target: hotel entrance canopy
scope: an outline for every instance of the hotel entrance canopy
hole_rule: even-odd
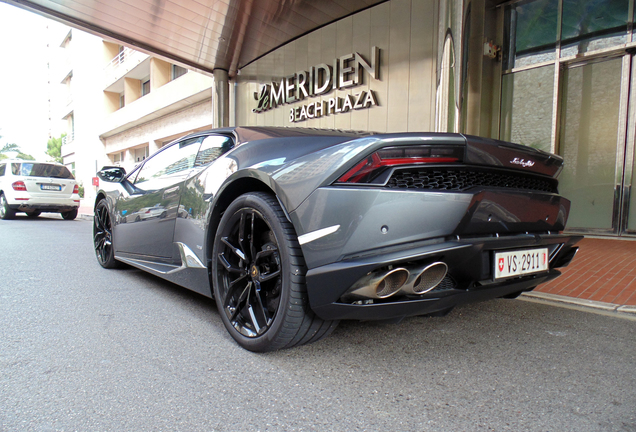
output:
[[[225,69],[231,77],[242,67],[266,53],[287,42],[324,25],[384,1],[378,0],[90,0],[0,0],[18,7],[29,10],[107,39],[114,40],[138,50],[158,55],[175,62],[209,72],[215,69]]]

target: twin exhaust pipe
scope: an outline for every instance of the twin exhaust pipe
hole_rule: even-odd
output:
[[[347,297],[351,296],[372,299],[384,299],[400,292],[407,294],[421,295],[426,293],[433,289],[442,282],[448,271],[448,266],[442,262],[437,262],[421,267],[402,267],[396,268],[386,271],[372,273],[359,280],[348,292]]]

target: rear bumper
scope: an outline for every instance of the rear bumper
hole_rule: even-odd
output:
[[[28,198],[28,200],[20,200],[7,198],[8,205],[13,210],[20,212],[29,212],[33,211],[50,212],[62,212],[71,211],[79,208],[80,204],[79,196],[77,199],[70,198],[58,198],[54,199],[50,198],[45,199],[37,198]]]
[[[306,277],[309,299],[312,310],[323,319],[353,319],[366,320],[391,319],[432,313],[448,309],[460,304],[491,299],[531,289],[560,275],[558,268],[568,264],[577,249],[574,245],[583,237],[554,234],[537,235],[523,234],[513,236],[464,239],[438,239],[403,246],[402,250],[381,251],[371,256],[345,260],[309,270]],[[430,263],[439,261],[448,264],[448,276],[453,283],[444,289],[437,289],[422,295],[397,295],[368,304],[344,301],[342,297],[358,280],[373,271],[390,266],[404,266],[416,263]],[[493,259],[495,251],[531,248],[547,246],[550,252],[549,272],[497,281],[493,280]]]
[[[60,200],[60,202],[52,202],[48,201],[44,203],[36,200],[20,201],[20,204],[9,204],[9,208],[18,212],[29,212],[36,211],[56,213],[61,213],[78,209],[79,207],[79,199],[77,203],[72,200]]]

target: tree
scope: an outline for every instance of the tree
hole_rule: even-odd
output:
[[[18,153],[17,154],[16,158],[26,160],[36,160],[32,155],[26,154],[22,152],[17,144],[12,143],[10,144],[5,144],[0,150],[0,160],[9,158],[8,157],[7,153],[12,152]]]
[[[0,150],[0,160],[9,158],[8,153],[13,152],[17,153],[16,158],[26,160],[36,160],[33,156],[23,153],[18,145],[14,143],[6,143]],[[0,135],[0,139],[3,137]]]
[[[34,160],[36,159],[32,156],[28,154],[23,153],[20,151],[19,151],[16,158],[18,159],[27,160]]]
[[[19,147],[16,143],[13,143],[9,144],[5,144],[0,150],[0,160],[5,159],[9,158],[8,157],[7,153],[12,152],[19,152]]]
[[[61,156],[61,151],[62,141],[66,134],[64,133],[58,138],[50,138],[47,143],[47,149],[46,154],[52,157],[56,162],[62,163],[63,159]]]

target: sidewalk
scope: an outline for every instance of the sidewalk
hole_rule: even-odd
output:
[[[88,220],[92,220],[93,218],[94,211],[93,207],[93,203],[84,199],[80,199],[80,206],[78,212],[78,216],[82,219]]]
[[[636,311],[636,241],[593,238],[585,238],[579,244],[580,248],[578,253],[570,265],[562,270],[562,276],[546,284],[539,286],[533,293],[546,294],[545,298],[553,298],[564,297],[580,305],[593,305],[611,310],[628,311]]]

